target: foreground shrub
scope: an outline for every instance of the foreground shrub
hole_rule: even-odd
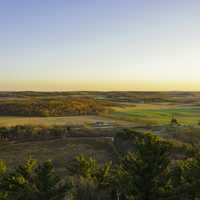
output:
[[[133,147],[120,152],[118,159],[115,163],[111,163],[99,164],[95,159],[82,155],[75,158],[73,162],[68,164],[69,173],[67,178],[58,176],[55,171],[51,161],[47,161],[40,165],[36,160],[30,159],[24,164],[19,166],[14,170],[8,170],[4,162],[0,160],[0,200],[89,200],[200,200],[200,192],[199,188],[200,182],[200,153],[196,153],[194,157],[190,158],[185,158],[181,161],[173,160],[171,154],[171,143],[165,141],[156,136],[149,134],[135,133],[127,131],[123,137],[128,138]],[[69,182],[69,176],[72,176],[73,184]]]
[[[68,182],[65,181],[58,177],[55,172],[51,161],[45,161],[42,165],[38,164],[36,160],[28,159],[25,164],[18,167],[12,172],[5,175],[2,179],[0,185],[0,189],[2,193],[6,199],[16,200],[20,200],[24,199],[29,200],[62,200],[69,191],[71,187]]]

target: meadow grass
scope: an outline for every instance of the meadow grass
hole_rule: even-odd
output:
[[[116,108],[112,114],[112,116],[122,120],[126,120],[143,124],[164,124],[169,123],[172,117],[175,117],[178,121],[179,123],[188,124],[197,124],[200,120],[200,107],[188,106],[171,106],[155,105],[151,105],[143,106],[143,108],[140,104],[139,106],[131,107],[120,108]]]
[[[100,121],[112,123],[116,122],[116,120],[114,120],[107,118],[99,116],[89,116],[83,115],[85,116],[76,116],[58,117],[24,117],[12,116],[8,117],[0,116],[0,126],[7,126],[26,125],[42,125],[46,126],[63,125],[83,125],[87,123],[94,123]]]
[[[114,157],[114,153],[112,145],[111,139],[107,138],[70,138],[66,139],[62,139],[42,141],[13,142],[3,141],[0,142],[0,160],[4,160],[11,167],[15,167],[24,162],[24,160],[30,157],[35,158],[42,162],[49,159],[53,161],[56,167],[57,171],[61,174],[66,173],[66,169],[69,162],[76,156],[82,153],[93,157],[102,163],[106,161],[110,160]]]

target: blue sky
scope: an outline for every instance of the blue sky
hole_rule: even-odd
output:
[[[200,1],[194,0],[82,0],[0,0],[0,90],[200,90],[199,76],[200,72],[200,37]]]

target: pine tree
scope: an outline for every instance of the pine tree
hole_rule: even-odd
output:
[[[162,199],[166,196],[167,198],[169,187],[169,165],[170,161],[169,157],[170,153],[170,147],[171,145],[167,142],[161,140],[156,136],[149,134],[143,134],[136,137],[134,142],[135,146],[134,151],[128,153],[122,160],[119,169],[117,169],[121,171],[122,178],[121,176],[122,184],[126,184],[119,187],[124,188],[124,194],[122,194],[120,199],[149,200],[157,200]]]
[[[185,160],[179,161],[173,169],[171,174],[173,190],[173,198],[171,199],[182,200],[189,200],[187,199],[193,200],[200,199],[200,192],[199,188],[200,184],[200,153],[196,153],[195,157]]]
[[[68,191],[71,189],[71,185],[66,181],[60,179],[56,174],[52,165],[51,161],[47,161],[42,164],[38,165],[37,161],[32,159],[28,159],[24,165],[20,165],[17,169],[10,173],[5,176],[1,182],[1,186],[2,190],[6,192],[8,199],[13,200],[24,200],[22,199],[29,200],[63,200]]]
[[[36,197],[33,199],[37,200],[41,200],[39,199],[46,200],[62,200],[70,189],[71,189],[71,185],[67,182],[63,181],[56,175],[53,165],[51,161],[47,161],[40,165],[39,165],[35,171],[34,183],[35,185],[36,190],[34,196]]]

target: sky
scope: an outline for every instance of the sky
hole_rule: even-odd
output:
[[[22,90],[49,91],[94,90],[108,91],[113,90],[136,90],[149,91],[200,90],[200,0],[55,0],[0,0],[0,90],[9,91]]]

